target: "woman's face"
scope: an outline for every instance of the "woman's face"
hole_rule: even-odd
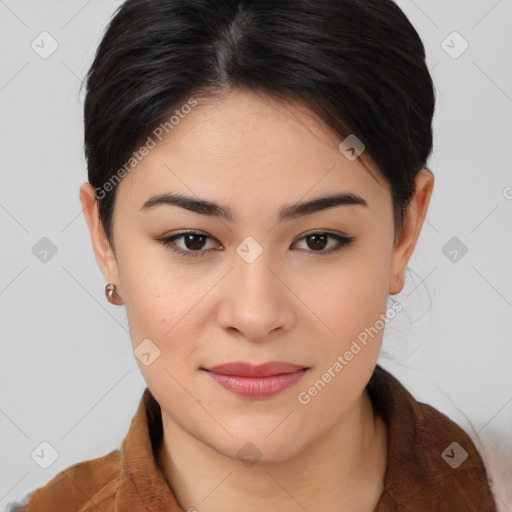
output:
[[[195,106],[158,142],[118,186],[113,219],[114,254],[108,246],[99,259],[106,281],[116,283],[126,306],[132,342],[141,373],[162,408],[164,425],[183,431],[219,452],[234,458],[248,442],[255,446],[262,461],[279,461],[292,457],[333,428],[360,397],[377,361],[386,313],[388,294],[400,292],[402,272],[421,228],[419,221],[403,244],[393,245],[394,235],[391,194],[388,184],[365,171],[358,159],[350,159],[338,149],[338,141],[305,110],[239,91],[219,100]],[[256,365],[268,362],[286,362],[308,370],[282,377],[260,379],[264,396],[258,395],[246,378],[214,378],[206,369],[217,365],[241,361]],[[299,204],[334,195],[349,193],[362,199],[362,204],[304,208],[290,214]],[[190,209],[151,199],[168,193],[219,205]],[[166,246],[163,240],[187,230],[195,231],[196,237],[177,237]],[[294,384],[277,392],[287,379]],[[100,241],[95,241],[97,256],[102,250]]]

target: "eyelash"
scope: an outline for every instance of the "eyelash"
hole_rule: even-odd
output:
[[[177,249],[174,243],[174,240],[178,239],[190,234],[202,236],[208,239],[212,237],[203,233],[195,231],[185,231],[159,240],[162,244],[173,252],[185,257],[203,257],[201,253],[204,253],[208,252],[204,250],[192,251],[185,251],[181,249]],[[306,252],[318,253],[319,255],[328,254],[339,251],[345,247],[350,246],[357,240],[353,237],[343,236],[327,232],[319,231],[307,234],[298,240],[299,241],[306,239],[315,235],[326,235],[334,239],[340,243],[338,247],[324,251],[314,251],[310,250]]]

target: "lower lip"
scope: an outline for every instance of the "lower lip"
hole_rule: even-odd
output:
[[[295,372],[264,377],[247,377],[222,375],[207,371],[205,372],[213,379],[226,389],[239,396],[257,397],[259,398],[273,396],[296,384],[303,376],[307,370],[299,370]]]

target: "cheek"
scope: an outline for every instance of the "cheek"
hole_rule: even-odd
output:
[[[338,348],[347,344],[363,330],[375,324],[380,314],[385,313],[387,302],[391,259],[382,254],[373,254],[369,252],[360,251],[349,258],[335,269],[331,269],[329,279],[324,279],[318,308],[326,325],[334,332],[330,334],[338,340],[337,344]],[[327,341],[330,336],[326,336]]]
[[[198,343],[196,312],[193,306],[198,300],[194,292],[184,293],[174,279],[162,280],[156,268],[139,280],[134,278],[130,283],[127,294],[126,310],[129,324],[132,347],[140,371],[148,386],[153,390],[165,389],[176,397],[180,390],[180,383],[189,382],[190,372],[197,359]],[[182,396],[182,400],[187,400],[187,396]]]
[[[161,350],[184,351],[191,349],[190,343],[174,343],[174,340],[194,339],[193,329],[198,328],[197,305],[205,293],[202,276],[193,277],[191,273],[180,272],[179,266],[172,265],[172,260],[160,248],[153,248],[144,252],[130,251],[119,258],[120,278],[122,291],[134,347],[143,340],[147,338],[154,340]]]

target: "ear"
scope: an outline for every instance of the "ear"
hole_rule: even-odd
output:
[[[429,205],[434,183],[434,175],[429,169],[422,169],[417,175],[415,179],[415,191],[407,210],[404,215],[403,231],[399,241],[396,244],[393,250],[391,275],[390,280],[389,294],[394,295],[401,292],[404,286],[404,271],[417,243]]]
[[[101,271],[107,283],[115,283],[118,289],[120,295],[119,284],[119,277],[117,260],[114,251],[107,238],[99,217],[98,202],[95,196],[93,187],[88,181],[80,187],[80,200],[91,238],[94,254]]]

